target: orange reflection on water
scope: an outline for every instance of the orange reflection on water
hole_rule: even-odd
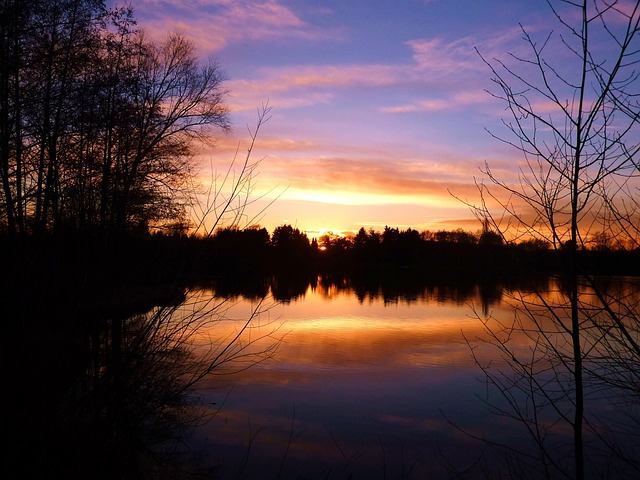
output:
[[[483,336],[484,326],[474,315],[474,305],[481,305],[480,297],[468,298],[466,302],[444,301],[441,292],[391,303],[381,298],[360,302],[351,290],[338,288],[321,290],[309,287],[306,295],[288,303],[265,302],[261,307],[262,312],[254,318],[239,340],[246,345],[252,342],[250,351],[259,352],[277,342],[277,351],[274,356],[254,369],[244,372],[235,380],[245,382],[255,375],[262,376],[268,370],[269,382],[288,383],[288,379],[276,379],[277,372],[289,378],[309,370],[326,371],[346,369],[392,375],[394,371],[407,367],[472,368],[474,363],[467,341]],[[240,300],[229,306],[220,320],[212,323],[200,333],[207,346],[213,338],[222,343],[235,337],[256,306],[256,301]]]
[[[537,286],[537,293],[524,290],[501,290],[493,297],[477,288],[456,289],[431,287],[398,296],[370,290],[360,295],[346,282],[308,287],[305,294],[284,303],[267,303],[239,339],[257,354],[277,344],[277,351],[263,361],[224,377],[212,376],[202,386],[209,404],[223,405],[214,420],[201,431],[201,441],[210,448],[212,462],[228,463],[232,457],[242,466],[250,444],[256,474],[276,478],[286,451],[288,465],[304,465],[304,469],[293,473],[318,472],[340,469],[345,454],[363,453],[358,478],[382,477],[379,467],[382,444],[391,474],[400,472],[405,461],[415,466],[415,478],[448,478],[445,472],[433,473],[444,452],[462,466],[476,460],[477,445],[448,422],[451,418],[468,433],[482,435],[490,431],[496,440],[510,445],[522,439],[505,416],[492,415],[481,399],[487,390],[480,364],[500,368],[505,367],[500,349],[490,343],[487,328],[496,334],[494,341],[504,335],[508,340],[509,352],[526,359],[535,354],[537,329],[544,328],[551,319],[544,304],[552,305],[559,318],[566,314],[567,297],[558,284],[552,281]],[[256,301],[240,300],[230,306],[219,319],[203,329],[203,339],[216,339],[221,344],[237,335],[255,307]],[[544,332],[556,348],[564,348],[561,328]],[[626,299],[633,290],[622,284],[615,290]],[[595,300],[587,288],[581,287],[582,299],[587,303]],[[544,357],[535,366],[545,369]],[[393,467],[392,456],[403,461]]]
[[[394,297],[370,292],[362,299],[346,284],[319,286],[309,287],[304,295],[285,303],[264,303],[262,312],[244,333],[242,339],[256,354],[277,342],[278,348],[272,356],[248,368],[223,377],[212,375],[202,387],[208,402],[223,406],[213,421],[200,434],[216,440],[212,450],[222,463],[235,456],[239,465],[249,444],[259,471],[283,455],[293,428],[295,439],[286,454],[301,465],[314,464],[337,468],[343,460],[335,444],[350,454],[358,451],[367,452],[362,467],[378,468],[381,442],[391,451],[397,447],[416,460],[418,476],[431,470],[441,448],[458,452],[465,441],[443,416],[442,412],[463,422],[470,431],[480,430],[479,424],[486,416],[485,408],[477,399],[480,374],[466,339],[473,342],[484,335],[484,325],[473,311],[491,311],[493,316],[507,318],[512,315],[511,309],[503,310],[499,301],[489,302],[475,289],[462,294],[442,288],[426,288],[409,296]],[[256,301],[240,300],[229,306],[218,322],[211,323],[202,338],[233,339],[256,305]],[[496,352],[484,343],[476,345],[475,355],[481,359],[490,359]]]

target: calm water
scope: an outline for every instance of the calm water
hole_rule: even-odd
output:
[[[507,397],[536,418],[535,426],[544,432],[546,452],[559,470],[572,472],[572,378],[558,361],[552,370],[543,342],[534,348],[535,321],[555,350],[571,352],[565,335],[550,319],[549,310],[528,305],[528,317],[522,308],[515,314],[518,302],[547,302],[558,320],[566,317],[567,305],[556,284],[547,279],[535,288],[543,297],[520,289],[465,287],[414,287],[410,294],[354,287],[349,283],[319,281],[305,288],[273,288],[264,302],[237,296],[217,308],[214,322],[195,306],[221,301],[212,290],[193,290],[183,310],[197,334],[196,350],[225,360],[198,385],[206,422],[196,428],[188,447],[197,454],[196,464],[215,478],[229,479],[340,478],[429,478],[494,478],[498,470],[519,478],[539,478],[542,472],[531,469],[535,462],[516,473],[512,454],[502,457],[486,440],[530,454],[537,453],[523,422],[513,420]],[[595,322],[583,325],[583,350],[589,350],[591,374],[585,373],[585,412],[589,431],[584,430],[588,478],[637,478],[640,453],[640,407],[635,384],[637,357],[632,350],[605,350],[599,328],[607,318],[594,315],[597,299],[588,288],[580,292],[585,314]],[[509,333],[509,351],[525,361],[534,359],[535,383],[508,368],[496,347],[488,341],[486,324],[496,332],[499,321],[510,324],[516,318],[522,319],[522,329]],[[628,333],[640,340],[640,283],[635,279],[608,280],[607,293],[623,299],[622,312],[629,313]],[[500,382],[523,381],[506,396],[488,384],[480,366],[490,366]],[[261,312],[243,329],[256,307]],[[235,338],[235,348],[224,349]]]
[[[331,479],[450,478],[463,471],[457,478],[542,478],[538,457],[503,456],[486,440],[531,454],[534,444],[521,419],[513,421],[507,399],[532,418],[543,437],[550,478],[571,478],[573,398],[571,343],[558,321],[566,321],[567,302],[557,285],[548,279],[538,281],[535,293],[492,285],[426,286],[409,278],[380,282],[326,278],[316,279],[261,279],[251,284],[193,289],[174,303],[130,316],[106,314],[87,321],[82,311],[68,323],[15,316],[18,333],[8,336],[29,341],[10,345],[7,430],[13,449],[33,453],[26,463],[9,450],[10,466],[31,479],[57,471],[60,478],[127,478],[151,472],[149,478],[278,479],[296,478]],[[586,287],[580,292],[585,382],[585,442],[587,478],[640,479],[640,355],[640,281],[636,279],[599,279],[605,286],[599,297]],[[488,339],[486,325],[494,331],[519,319],[518,329],[497,334],[515,355],[534,376],[517,374]],[[480,366],[488,367],[500,389],[492,388]],[[605,315],[598,304],[606,295],[609,309]],[[174,477],[180,469],[203,475]],[[202,370],[206,358],[213,362],[213,371]],[[533,306],[541,301],[552,309]],[[524,470],[513,471],[530,459]]]
[[[277,351],[269,358],[236,373],[233,362],[206,380],[200,391],[215,417],[197,430],[191,444],[200,454],[201,464],[228,478],[347,478],[350,473],[356,478],[450,478],[447,462],[462,470],[473,465],[484,447],[453,425],[457,424],[467,433],[491,432],[496,439],[516,442],[518,434],[501,427],[501,419],[489,413],[483,401],[486,391],[482,375],[474,361],[467,340],[476,345],[475,355],[483,361],[495,356],[494,350],[477,342],[484,329],[475,311],[498,317],[512,315],[509,305],[496,299],[482,301],[477,289],[462,295],[454,291],[426,289],[408,298],[370,295],[358,297],[352,289],[308,288],[305,294],[287,303],[262,305],[269,308],[254,320],[243,341],[255,340],[252,351],[259,351],[278,343]],[[256,306],[256,302],[240,298],[223,314],[226,320],[211,327],[205,343],[231,338]]]

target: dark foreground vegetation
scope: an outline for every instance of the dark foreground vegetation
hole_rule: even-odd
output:
[[[243,295],[258,299],[270,293],[276,301],[289,301],[304,294],[309,285],[322,284],[353,289],[361,299],[383,295],[386,300],[416,297],[427,285],[444,284],[462,292],[480,284],[487,303],[500,296],[499,284],[532,283],[538,274],[554,272],[558,256],[540,244],[504,245],[494,236],[454,232],[421,233],[388,228],[382,232],[362,231],[350,238],[329,235],[313,240],[298,230],[285,224],[270,234],[264,228],[223,228],[207,238],[176,234],[132,234],[106,238],[77,231],[55,232],[42,237],[2,238],[3,272],[0,297],[5,321],[7,390],[3,393],[7,432],[12,437],[6,471],[36,477],[50,471],[68,478],[131,478],[142,471],[151,479],[158,469],[178,475],[188,463],[188,457],[177,457],[169,447],[196,419],[187,414],[192,382],[183,383],[185,376],[194,376],[177,365],[188,357],[184,345],[172,346],[166,337],[157,333],[184,298],[184,292],[191,286],[213,286],[222,298]],[[586,268],[598,268],[604,273],[637,274],[638,253],[602,249],[580,251]]]
[[[128,234],[107,237],[90,235],[80,231],[55,232],[43,237],[0,238],[4,261],[3,292],[14,292],[27,285],[26,296],[36,292],[42,301],[69,301],[88,309],[95,307],[116,309],[120,306],[135,309],[151,305],[169,295],[171,290],[179,291],[195,282],[219,278],[232,282],[275,276],[293,276],[312,277],[328,274],[379,278],[405,276],[415,280],[462,281],[505,281],[523,279],[536,275],[559,274],[571,249],[563,247],[555,249],[538,240],[505,245],[499,236],[490,232],[475,234],[460,230],[431,232],[387,227],[381,232],[361,229],[355,236],[340,236],[328,234],[316,240],[290,225],[282,225],[270,234],[265,228],[253,227],[242,229],[236,227],[220,228],[212,236],[204,237],[176,233]],[[640,250],[614,249],[598,245],[576,250],[578,271],[590,275],[640,275]]]

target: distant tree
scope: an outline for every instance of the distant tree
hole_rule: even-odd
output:
[[[601,251],[610,251],[616,249],[624,248],[624,243],[620,243],[620,240],[618,239],[610,233],[608,233],[605,231],[593,233],[590,238],[585,240],[585,246],[588,246],[590,248]]]
[[[364,228],[365,227],[361,227],[357,233],[353,240],[353,246],[355,251],[361,251],[365,249],[368,243],[369,236]]]
[[[370,248],[378,248],[382,240],[381,237],[380,233],[376,231],[371,228],[367,233],[368,234],[367,243],[368,244]]]
[[[333,253],[350,250],[352,246],[352,242],[349,238],[332,232],[328,232],[323,235],[319,239],[322,244],[325,248],[326,252]]]
[[[275,248],[284,250],[294,248],[305,247],[309,244],[307,236],[297,228],[295,228],[290,225],[283,225],[275,228],[271,237],[271,243]]]
[[[311,259],[311,255],[312,249],[311,244],[306,234],[295,228],[290,225],[283,225],[275,228],[271,236],[271,245],[275,255],[274,256],[278,267],[282,268],[295,270],[303,268]]]
[[[503,237],[498,233],[489,230],[482,232],[477,242],[481,245],[488,246],[492,245],[494,246],[503,244]]]
[[[538,238],[527,239],[522,241],[518,243],[518,247],[526,251],[544,251],[550,249],[550,244],[542,239]]]
[[[390,226],[386,226],[381,236],[382,245],[386,248],[390,248],[392,245],[398,241],[400,234],[399,228],[388,227]]]
[[[321,236],[319,240],[324,250],[319,258],[324,266],[332,268],[336,268],[347,271],[351,267],[358,256],[358,253],[354,252],[354,246],[352,238],[345,236],[336,234],[329,232]]]
[[[438,231],[433,234],[433,239],[438,242],[445,243],[475,243],[475,239],[472,235],[465,232],[461,229],[452,231],[446,230],[442,230]]]
[[[355,262],[359,264],[366,263],[370,265],[378,261],[379,261],[381,238],[380,234],[372,229],[368,231],[361,227],[353,238],[351,247]]]
[[[268,231],[264,228],[254,226],[243,229],[235,225],[218,228],[209,241],[204,243],[211,249],[203,257],[209,266],[207,270],[228,274],[236,275],[262,271],[265,267],[269,258],[270,238]],[[198,241],[203,242],[203,238]]]
[[[266,228],[257,225],[253,225],[243,229],[243,234],[249,244],[259,246],[268,246],[270,241],[270,237],[269,233]]]
[[[434,232],[433,232],[429,230],[425,230],[420,233],[420,235],[421,239],[425,242],[433,242],[435,238]]]

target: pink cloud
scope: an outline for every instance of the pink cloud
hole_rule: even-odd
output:
[[[410,75],[410,67],[403,65],[398,66],[386,65],[337,65],[301,66],[293,66],[266,68],[258,70],[259,77],[255,79],[240,79],[227,82],[231,106],[234,111],[242,111],[254,109],[255,105],[268,99],[270,104],[276,109],[305,107],[330,102],[336,95],[336,89],[347,89],[356,87],[367,88],[380,88],[405,83]]]
[[[486,77],[488,69],[482,60],[481,56],[488,60],[496,58],[504,58],[510,53],[519,54],[525,48],[520,27],[514,27],[495,34],[485,36],[481,39],[469,36],[460,38],[449,42],[441,38],[419,39],[411,40],[405,43],[413,50],[413,58],[417,71],[437,81],[445,79],[456,84],[460,82],[467,82],[476,78],[480,73],[482,77]],[[531,26],[532,31],[538,30],[540,27]]]
[[[270,105],[278,111],[286,109],[305,107],[327,103],[332,100],[335,95],[330,91],[310,91],[303,89],[299,89],[293,92],[285,89],[278,81],[258,80],[253,81],[240,79],[238,80],[231,80],[226,83],[229,93],[227,101],[233,112],[255,111],[256,106],[268,100]]]
[[[282,67],[263,68],[257,71],[255,78],[233,79],[226,83],[230,93],[228,103],[234,112],[252,110],[258,105],[268,99],[273,107],[283,110],[330,103],[336,96],[336,89],[363,88],[382,88],[402,85],[424,88],[431,86],[453,92],[443,98],[425,99],[417,103],[384,107],[381,112],[393,113],[449,110],[479,102],[470,100],[468,92],[456,91],[468,87],[469,78],[477,79],[480,70],[486,73],[486,67],[474,50],[474,39],[467,37],[448,43],[441,39],[420,39],[406,42],[413,52],[412,61],[398,64],[298,65]],[[316,41],[336,41],[336,37],[306,22],[291,9],[275,0],[254,1],[244,0],[140,0],[135,6],[147,16],[142,23],[151,36],[161,38],[171,31],[180,31],[197,40],[197,47],[202,54],[220,51],[230,43],[246,40],[289,40],[299,38]],[[511,34],[504,33],[499,40],[493,39],[483,44],[483,51],[504,50],[503,42],[512,38]],[[324,9],[319,14],[327,15],[333,13]]]
[[[470,38],[466,37],[447,44],[441,39],[437,38],[433,39],[428,39],[412,40],[407,42],[413,51],[413,59],[416,65],[417,71],[426,72],[440,76],[446,76],[454,74],[459,75],[470,70],[476,71],[483,65],[474,50],[474,44]]]
[[[252,88],[274,92],[310,88],[326,88],[364,86],[372,86],[376,87],[394,85],[400,82],[406,75],[408,67],[404,65],[361,64],[350,64],[348,65],[300,65],[261,69],[262,79],[253,81],[243,80],[241,84],[245,88]]]
[[[249,35],[256,34],[261,37],[260,32],[257,32],[252,28],[257,25],[262,29],[269,27],[270,33],[275,33],[274,29],[291,29],[298,30],[309,26],[294,14],[291,10],[275,1],[271,0],[262,2],[235,0],[236,1],[225,0],[211,3],[220,5],[224,4],[226,11],[222,12],[221,17],[235,25],[239,24],[244,25]]]
[[[399,64],[395,65],[373,64],[363,65],[352,64],[348,65],[289,66],[280,68],[266,68],[259,71],[260,77],[253,80],[241,79],[228,82],[228,86],[232,96],[240,101],[232,106],[238,110],[252,108],[259,100],[279,98],[277,102],[286,108],[311,105],[329,102],[335,95],[336,89],[362,88],[381,88],[397,86],[423,85],[433,83],[433,79],[426,78],[419,64]],[[385,112],[433,111],[449,109],[481,102],[486,95],[481,88],[479,94],[460,91],[445,99],[428,99],[415,104],[381,108]]]
[[[469,107],[472,105],[491,103],[492,99],[486,92],[480,90],[478,91],[465,91],[453,94],[446,98],[438,99],[429,99],[403,105],[379,108],[382,113],[402,113],[429,112],[449,110]]]
[[[155,38],[162,38],[169,32],[180,31],[197,40],[198,47],[203,55],[209,55],[222,49],[230,43],[241,41],[245,39],[274,40],[296,38],[319,39],[327,37],[325,33],[304,21],[289,8],[274,0],[253,1],[247,0],[140,0],[135,3],[136,14],[143,19],[141,23],[146,31]]]
[[[440,38],[415,40],[406,43],[413,50],[412,61],[394,64],[298,65],[264,68],[257,71],[255,78],[233,80],[228,83],[231,95],[238,100],[232,105],[237,111],[255,107],[256,101],[262,101],[266,98],[273,99],[284,108],[298,107],[330,102],[338,89],[361,88],[382,88],[398,86],[424,89],[432,87],[446,94],[441,98],[432,98],[409,104],[381,107],[381,112],[394,113],[448,110],[486,102],[491,98],[483,91],[491,73],[475,50],[476,41],[472,38],[466,37],[449,43]],[[513,44],[518,32],[514,30],[480,43],[479,49],[490,58],[505,54]]]

